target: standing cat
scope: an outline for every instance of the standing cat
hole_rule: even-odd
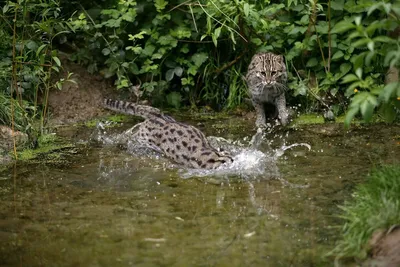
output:
[[[178,122],[171,117],[163,114],[159,109],[149,106],[141,105],[117,100],[105,99],[103,105],[107,108],[112,110],[145,118],[145,121],[139,124],[136,131],[131,137],[131,139],[154,150],[163,154],[177,163],[192,168],[215,169],[225,163],[230,163],[234,160],[228,155],[224,155],[211,146],[202,132],[196,128],[192,126]]]
[[[286,108],[285,89],[286,89],[287,75],[286,67],[284,59],[282,55],[277,55],[270,52],[262,52],[254,55],[249,65],[246,77],[246,80],[253,105],[255,109],[257,117],[256,124],[258,128],[266,128],[266,115],[265,104],[274,104],[275,113],[270,117],[275,118],[277,117],[282,125],[287,125],[288,121],[288,112]]]

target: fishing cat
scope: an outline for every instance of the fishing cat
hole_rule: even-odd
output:
[[[262,52],[254,55],[248,67],[248,70],[245,78],[248,86],[250,96],[257,115],[256,124],[258,128],[266,128],[266,104],[270,104],[274,105],[274,114],[270,117],[275,118],[277,117],[282,125],[286,125],[288,122],[288,112],[286,108],[285,89],[286,89],[287,75],[285,61],[282,55],[277,55],[270,52]]]
[[[224,164],[233,162],[232,156],[223,154],[210,145],[205,136],[200,130],[190,125],[178,122],[173,118],[164,114],[158,109],[150,106],[134,104],[134,103],[108,99],[104,99],[103,105],[107,108],[116,111],[145,118],[145,121],[140,124],[131,138],[141,144],[163,154],[177,163],[192,168],[214,169]]]

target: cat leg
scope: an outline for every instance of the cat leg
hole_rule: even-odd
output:
[[[261,128],[263,129],[267,128],[265,111],[263,103],[261,103],[257,101],[253,101],[253,105],[255,109],[256,113],[256,126],[257,128]]]
[[[288,124],[288,112],[286,107],[286,103],[285,94],[280,94],[275,100],[275,104],[278,112],[278,116],[279,120],[283,126],[284,126]]]

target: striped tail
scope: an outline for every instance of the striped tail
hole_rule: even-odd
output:
[[[103,106],[108,109],[118,112],[131,115],[139,116],[148,119],[162,116],[162,114],[160,110],[156,108],[150,106],[134,104],[134,103],[116,100],[108,99],[104,99],[103,102]]]

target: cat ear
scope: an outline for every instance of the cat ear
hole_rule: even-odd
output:
[[[283,62],[285,62],[285,59],[283,55],[279,55],[280,60]]]

